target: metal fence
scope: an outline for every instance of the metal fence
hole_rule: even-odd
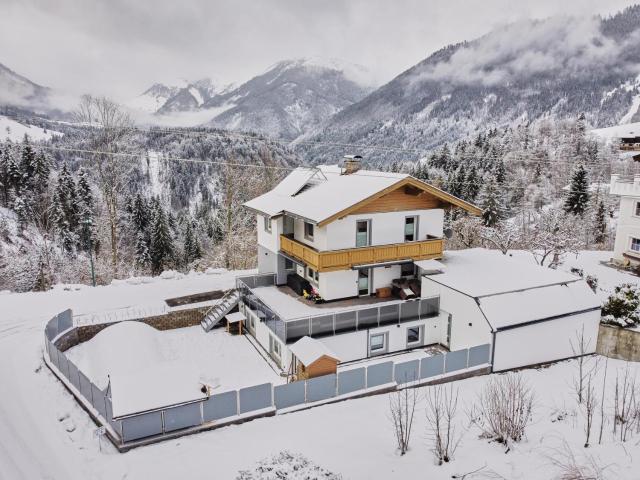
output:
[[[117,419],[113,418],[110,392],[101,390],[55,345],[56,337],[74,328],[71,311],[66,311],[50,320],[45,329],[45,345],[48,358],[68,383],[75,389],[76,395],[84,398],[99,414],[98,421],[109,425],[121,445],[152,437],[162,437],[176,432],[232,422],[245,417],[257,416],[341,397],[355,396],[385,388],[401,388],[410,383],[418,384],[457,374],[464,370],[490,364],[490,345],[482,345],[462,350],[401,362],[388,361],[349,369],[333,374],[276,386],[267,383],[215,394],[205,399],[179,405],[168,406],[160,409]]]
[[[332,313],[320,313],[316,315],[285,319],[267,305],[256,295],[252,292],[252,288],[275,285],[275,274],[265,274],[237,278],[236,285],[244,304],[281,340],[285,343],[293,342],[305,336],[317,338],[355,331],[366,330],[377,327],[430,318],[438,315],[440,311],[440,300],[439,296],[401,301],[377,306],[355,308],[351,310]]]

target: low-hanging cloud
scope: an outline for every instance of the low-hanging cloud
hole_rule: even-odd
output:
[[[430,80],[448,82],[455,84],[471,84],[487,86],[504,85],[536,74],[578,74],[588,68],[596,66],[602,69],[637,69],[636,65],[620,64],[620,55],[628,42],[619,43],[603,35],[600,30],[600,19],[596,17],[555,17],[544,20],[534,21],[530,20],[520,21],[504,26],[477,40],[461,47],[447,60],[425,66],[416,81]]]

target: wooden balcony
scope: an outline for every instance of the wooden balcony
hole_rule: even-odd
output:
[[[358,265],[362,265],[407,260],[422,260],[442,257],[444,239],[433,239],[396,244],[391,244],[321,252],[302,243],[281,234],[280,248],[284,253],[301,261],[317,271],[322,272],[341,270],[346,270]]]

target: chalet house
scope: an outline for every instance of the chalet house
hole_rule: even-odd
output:
[[[481,209],[406,174],[361,170],[358,157],[347,157],[342,165],[295,169],[271,191],[246,203],[258,221],[258,274],[238,278],[235,293],[247,330],[282,369],[302,378],[333,369],[339,364],[416,349],[434,348],[456,350],[482,346],[489,348],[494,371],[546,362],[573,356],[571,345],[577,331],[584,329],[590,352],[594,352],[599,320],[599,301],[583,280],[571,275],[521,262],[497,252],[480,249],[444,253],[444,210],[457,207],[477,216]],[[203,320],[203,327],[212,328],[217,318]],[[231,307],[231,301],[218,309],[219,316]]]
[[[640,265],[640,175],[636,175],[632,177],[624,177],[615,174],[611,176],[610,191],[610,195],[615,195],[620,197],[620,206],[616,231],[613,260],[617,263],[627,266],[636,265]]]

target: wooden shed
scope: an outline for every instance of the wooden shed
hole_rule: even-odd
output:
[[[338,357],[327,347],[321,341],[305,336],[289,347],[292,354],[292,361],[290,369],[290,376],[295,380],[301,380],[325,375],[337,372],[337,366],[340,361]]]

